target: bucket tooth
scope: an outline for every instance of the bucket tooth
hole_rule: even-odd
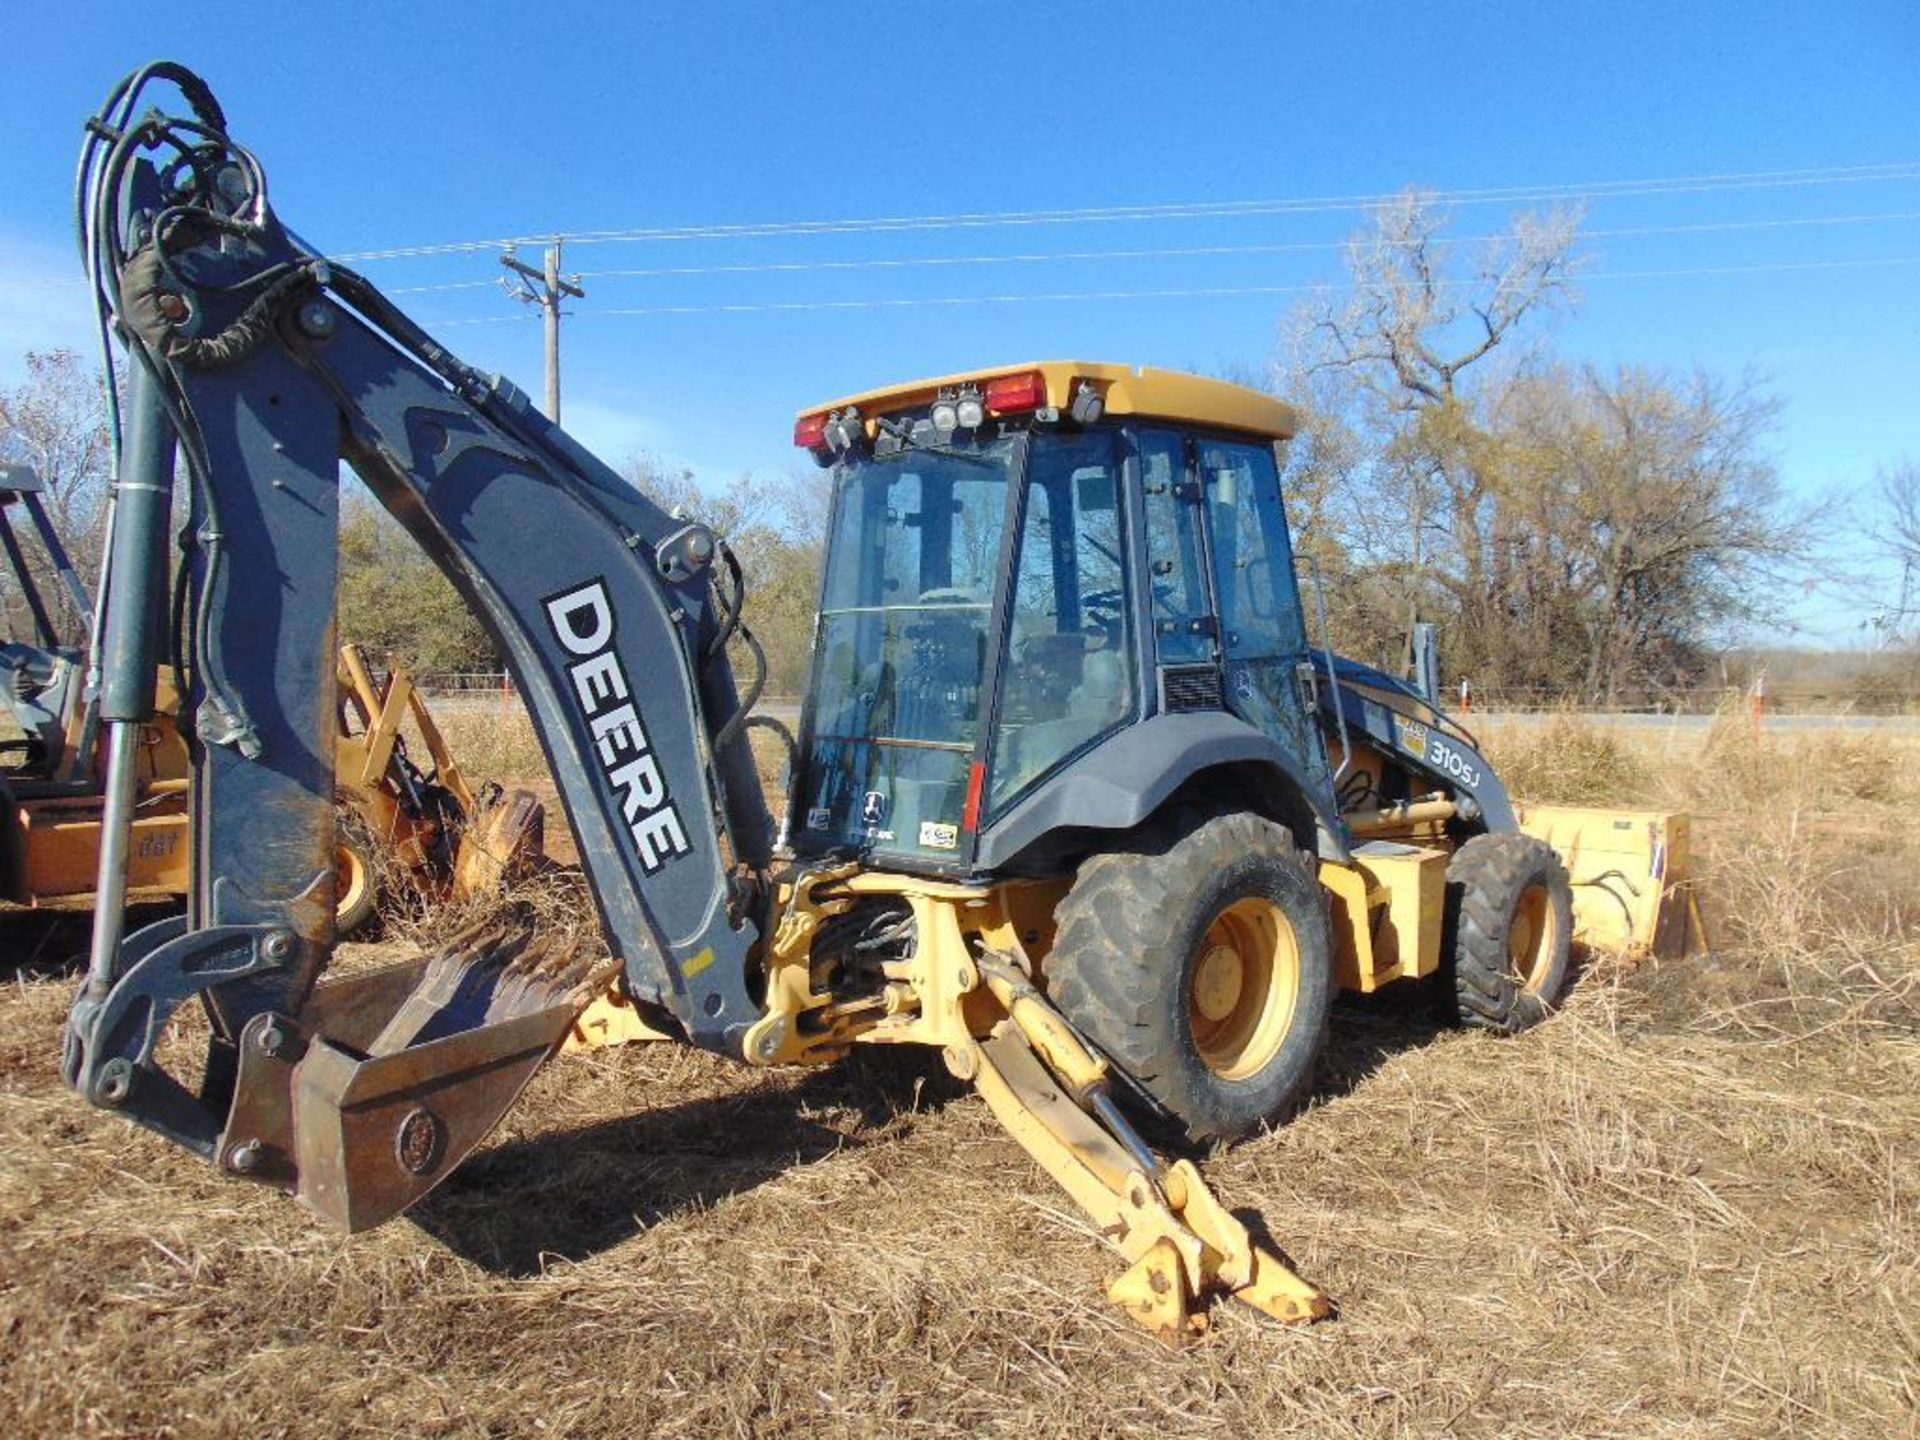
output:
[[[1331,1298],[1295,1273],[1269,1251],[1257,1245],[1252,1249],[1253,1275],[1249,1282],[1232,1292],[1235,1298],[1286,1324],[1304,1324],[1331,1317],[1335,1309]]]

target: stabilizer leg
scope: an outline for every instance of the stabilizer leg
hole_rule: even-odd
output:
[[[1306,1323],[1332,1314],[1331,1298],[1292,1271],[1278,1255],[1255,1244],[1244,1226],[1221,1206],[1190,1161],[1162,1164],[1112,1104],[1106,1092],[1107,1069],[1012,962],[992,954],[979,960],[980,975],[1006,1012],[1005,1018],[957,1057],[1003,1125],[1078,1204],[1131,1265],[1108,1293],[1132,1318],[1168,1342],[1183,1339],[1206,1328],[1205,1302],[1226,1293],[1285,1323]]]

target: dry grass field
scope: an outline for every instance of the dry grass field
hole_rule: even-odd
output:
[[[665,1046],[560,1058],[544,1071],[493,1142],[410,1217],[355,1240],[325,1232],[282,1198],[239,1184],[62,1091],[55,1056],[85,921],[10,916],[0,941],[0,1433],[10,1436],[1132,1436],[1888,1437],[1920,1433],[1920,741],[1820,733],[1760,738],[1732,719],[1705,736],[1613,735],[1572,719],[1490,740],[1518,789],[1535,797],[1691,808],[1712,954],[1633,968],[1596,956],[1560,1016],[1506,1043],[1435,1027],[1418,999],[1342,1004],[1317,1101],[1287,1127],[1210,1159],[1207,1171],[1227,1203],[1256,1211],[1300,1269],[1339,1296],[1339,1319],[1291,1331],[1223,1306],[1208,1337],[1176,1353],[1133,1331],[1103,1300],[1114,1262],[976,1100],[912,1056],[869,1055],[830,1073],[759,1073]],[[453,727],[475,774],[529,774],[538,756],[515,728],[482,715]]]

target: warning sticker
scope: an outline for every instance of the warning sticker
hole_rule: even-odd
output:
[[[952,850],[957,849],[958,839],[958,827],[952,824],[930,821],[922,821],[919,828],[919,845],[925,848]]]

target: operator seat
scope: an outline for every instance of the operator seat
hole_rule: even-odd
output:
[[[1081,659],[1080,681],[1067,692],[1059,717],[1030,724],[1005,733],[1003,765],[1009,768],[995,776],[995,792],[1004,796],[1112,728],[1124,717],[1129,707],[1128,676],[1124,655],[1116,649],[1088,650]]]

